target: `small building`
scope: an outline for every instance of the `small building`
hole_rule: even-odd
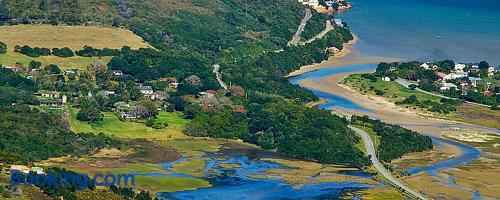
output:
[[[451,73],[447,75],[444,77],[442,78],[445,80],[451,80],[456,79],[463,78],[468,76],[468,73],[464,72],[459,72],[455,73]]]
[[[443,79],[448,75],[442,72],[437,72],[436,74],[442,79]]]
[[[49,107],[59,107],[64,105],[64,104],[63,100],[59,99],[42,99],[41,101],[40,99],[40,104],[39,104],[40,106]]]
[[[382,80],[388,82],[392,80],[388,77],[382,77]]]
[[[456,64],[454,68],[455,71],[458,72],[465,72],[463,71],[466,66],[467,65],[463,64],[459,63],[461,64]]]
[[[14,66],[7,66],[3,67],[11,70],[16,73],[21,73],[26,71],[26,68],[21,65],[17,65],[17,64]]]
[[[344,26],[341,19],[335,18],[337,19],[334,19],[335,24],[340,27],[344,27]]]
[[[477,87],[477,83],[482,79],[480,78],[472,77],[468,77],[469,81],[470,81],[472,86],[475,87]]]
[[[124,75],[123,71],[121,70],[109,70],[109,74],[115,76],[119,77]]]
[[[483,95],[488,96],[492,96],[494,93],[490,91],[485,91],[484,90]]]
[[[131,112],[127,111],[126,111],[121,113],[121,117],[124,119],[137,119],[140,117],[135,114]]]
[[[239,113],[246,113],[246,110],[244,106],[234,106],[233,111]]]
[[[422,63],[424,64],[420,65],[420,67],[426,69],[430,69],[430,67],[431,67],[429,63]]]
[[[69,69],[64,71],[64,75],[68,76],[71,75],[79,75],[80,73],[80,71],[76,69]]]
[[[36,96],[40,98],[58,98],[60,97],[60,93],[56,91],[40,91],[39,93],[35,93],[35,97]]]
[[[104,96],[113,95],[117,93],[113,90],[101,90],[95,95],[99,95]]]
[[[458,86],[452,83],[443,83],[441,87],[440,86],[440,90],[450,90],[452,88],[457,89],[458,87]]]
[[[151,96],[151,94],[152,96],[154,92],[151,86],[140,86],[139,89],[142,94],[147,97]]]
[[[22,165],[11,165],[9,170],[8,168],[8,171],[17,171],[27,174],[29,173],[30,169],[29,167]]]
[[[490,77],[494,76],[495,72],[496,71],[494,67],[489,67],[487,72],[489,77]]]
[[[179,83],[177,82],[172,82],[174,83],[169,83],[169,88],[176,90],[178,87]]]

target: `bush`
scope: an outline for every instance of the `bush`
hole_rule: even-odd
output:
[[[7,51],[7,47],[5,43],[1,42],[0,43],[0,54],[5,54]]]
[[[81,104],[81,108],[76,117],[79,121],[92,122],[101,121],[103,120],[103,116],[100,111],[99,106],[95,100],[89,99],[84,99],[82,103]]]
[[[73,51],[67,47],[65,47],[60,49],[58,48],[53,48],[52,50],[52,54],[59,57],[73,57],[74,55]]]
[[[372,82],[376,82],[377,78],[372,74],[362,74],[361,77],[369,80]]]
[[[412,95],[408,97],[407,98],[400,102],[395,103],[397,104],[411,104],[409,105],[417,104],[419,102],[416,96],[417,95]]]
[[[152,128],[156,129],[160,129],[167,128],[169,126],[167,122],[157,122],[153,124],[152,127]]]
[[[382,96],[386,93],[384,91],[376,89],[375,92],[375,94],[379,96]]]
[[[61,71],[57,65],[51,64],[47,66],[46,65],[45,70],[51,73],[52,74],[60,74]]]
[[[151,127],[152,127],[154,123],[153,119],[148,119],[145,124],[146,126]]]
[[[17,46],[15,47],[15,51],[31,57],[36,57],[52,55],[50,49],[46,48],[41,48],[37,47],[33,48],[27,45],[21,46],[23,47]]]

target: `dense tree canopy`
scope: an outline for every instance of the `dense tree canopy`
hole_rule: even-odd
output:
[[[427,136],[420,135],[416,132],[406,129],[398,125],[393,125],[382,122],[379,120],[373,120],[366,116],[361,117],[357,116],[353,116],[351,119],[351,123],[357,124],[366,125],[372,128],[380,138],[380,143],[377,151],[377,155],[382,161],[389,162],[394,159],[399,158],[405,154],[413,152],[420,152],[433,149],[432,140]]]

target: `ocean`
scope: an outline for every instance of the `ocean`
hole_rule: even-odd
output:
[[[500,65],[500,1],[496,0],[368,0],[350,0],[355,8],[339,13],[336,17],[342,19],[360,39],[354,47],[360,54],[370,56],[394,57],[413,60],[430,61],[446,59],[451,59],[461,62],[478,62],[484,59],[491,64]]]

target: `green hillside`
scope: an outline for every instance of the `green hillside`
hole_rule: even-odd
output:
[[[283,76],[301,66],[328,59],[329,53],[324,50],[332,46],[342,49],[342,44],[353,38],[348,29],[336,28],[324,37],[306,45],[290,46],[286,45],[296,31],[306,11],[306,7],[294,0],[271,1],[259,0],[151,0],[147,1],[131,0],[76,0],[68,1],[46,0],[24,0],[22,1],[3,1],[0,5],[0,21],[5,24],[34,24],[34,23],[125,27],[141,37],[155,49],[140,49],[122,48],[119,55],[112,58],[108,64],[108,68],[122,71],[145,83],[152,83],[163,77],[174,77],[178,80],[184,80],[188,77],[197,76],[201,84],[190,84],[185,81],[181,81],[176,93],[170,93],[172,104],[188,118],[193,119],[186,131],[187,135],[221,138],[239,139],[268,148],[277,149],[280,154],[295,158],[355,166],[363,166],[368,164],[368,159],[355,146],[359,139],[348,129],[344,120],[325,111],[303,107],[304,103],[317,100],[313,93],[291,83]],[[243,92],[247,96],[231,96],[229,104],[246,108],[244,113],[235,112],[232,107],[224,106],[217,110],[209,111],[198,108],[199,104],[181,99],[184,95],[197,95],[201,91],[221,89],[213,72],[213,64],[220,64],[224,81],[231,85],[241,86]],[[321,30],[327,16],[314,16],[308,23],[306,35],[313,35],[316,30]],[[95,84],[104,89],[113,83],[103,79],[101,83]],[[281,116],[293,116],[293,123]],[[311,151],[310,146],[318,147]],[[124,80],[121,85],[127,84]]]

